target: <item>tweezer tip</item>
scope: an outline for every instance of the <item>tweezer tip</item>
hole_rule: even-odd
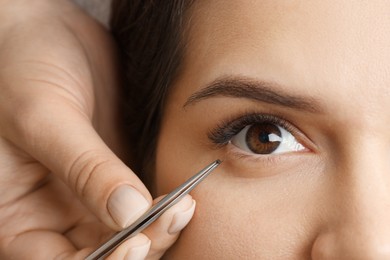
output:
[[[219,159],[218,159],[214,162],[217,164],[221,164],[223,161]]]

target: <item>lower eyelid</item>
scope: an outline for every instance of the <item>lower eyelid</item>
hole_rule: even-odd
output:
[[[311,152],[311,150],[305,147],[305,149],[300,151],[289,152],[277,154],[253,154],[245,151],[241,149],[229,142],[223,149],[225,153],[224,156],[227,159],[232,160],[236,160],[244,162],[253,163],[261,163],[263,167],[273,166],[284,161],[290,159],[288,158],[294,157],[300,154],[306,154]]]
[[[239,178],[267,178],[279,176],[283,176],[302,171],[302,166],[306,167],[311,164],[319,158],[316,154],[308,150],[308,152],[298,152],[270,155],[255,155],[244,152],[230,143],[221,149],[222,154],[218,155],[224,162],[231,176]]]
[[[251,178],[268,178],[274,176],[291,172],[291,164],[284,163],[286,156],[267,156],[269,155],[261,156],[254,156],[250,154],[241,152],[239,148],[234,147],[232,144],[229,144],[224,148],[225,152],[223,156],[222,155],[225,164],[231,176],[237,178]],[[286,171],[286,167],[288,168]]]
[[[233,160],[241,160],[245,162],[256,163],[260,163],[272,165],[281,161],[284,154],[265,154],[267,155],[261,154],[263,155],[253,154],[249,153],[237,147],[230,142],[225,146],[226,152],[226,159]]]

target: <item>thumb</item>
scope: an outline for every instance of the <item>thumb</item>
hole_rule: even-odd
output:
[[[50,99],[46,97],[39,102],[32,102],[34,105],[21,106],[16,110],[17,115],[7,120],[7,124],[3,124],[6,136],[18,146],[43,164],[66,183],[69,188],[73,191],[84,204],[108,226],[116,230],[126,227],[149,208],[152,203],[152,198],[144,185],[138,178],[108,147],[98,135],[86,116],[73,106]]]

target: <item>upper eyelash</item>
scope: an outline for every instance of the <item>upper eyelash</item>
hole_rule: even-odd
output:
[[[224,121],[217,126],[208,133],[208,138],[215,144],[219,147],[223,146],[229,143],[232,138],[236,135],[244,128],[249,125],[260,123],[266,123],[275,124],[280,126],[284,128],[288,131],[294,134],[295,128],[287,121],[281,117],[268,114],[251,113],[226,121]]]

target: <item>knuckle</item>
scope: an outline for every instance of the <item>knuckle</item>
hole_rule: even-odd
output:
[[[82,196],[85,196],[86,191],[94,187],[95,182],[98,178],[98,175],[105,173],[102,169],[108,167],[111,162],[106,157],[102,155],[97,151],[93,150],[88,151],[84,152],[78,156],[76,158],[71,165],[66,175],[67,182],[73,191]]]

